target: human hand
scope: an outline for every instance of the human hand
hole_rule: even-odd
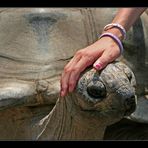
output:
[[[111,38],[106,36],[104,37],[103,37],[91,45],[83,49],[81,49],[78,51],[76,53],[69,63],[64,67],[64,70],[62,74],[60,84],[61,82],[61,87],[60,94],[62,97],[67,95],[68,92],[72,92],[74,89],[76,85],[80,75],[82,71],[83,71],[89,66],[93,64],[93,66],[96,70],[100,70],[104,68],[109,63],[113,61],[118,57],[120,56],[120,49],[116,42]]]

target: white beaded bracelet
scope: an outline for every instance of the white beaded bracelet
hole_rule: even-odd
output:
[[[117,23],[111,23],[109,24],[104,27],[104,31],[105,31],[114,27],[118,28],[121,32],[123,36],[124,40],[126,37],[126,31],[123,26]]]

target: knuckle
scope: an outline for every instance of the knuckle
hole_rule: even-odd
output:
[[[82,56],[83,54],[84,53],[80,50],[76,52],[76,56]]]
[[[76,66],[72,68],[66,68],[64,69],[65,73],[77,72],[79,69],[79,68],[80,67]]]
[[[86,59],[91,60],[95,57],[91,54],[93,53],[87,52],[86,51],[83,55]]]
[[[89,58],[90,55],[88,54],[90,53],[84,52],[83,55],[84,58]]]
[[[74,72],[78,71],[79,67],[77,66],[75,66],[72,70],[72,72]]]
[[[64,67],[64,72],[67,73],[71,72],[71,68],[67,67]]]
[[[107,58],[106,56],[106,60],[103,61],[109,62],[113,60],[115,56],[115,54],[113,53],[108,53]]]

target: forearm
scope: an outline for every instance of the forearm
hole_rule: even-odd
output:
[[[113,23],[117,23],[121,25],[126,29],[124,30],[128,31],[130,28],[136,21],[140,16],[146,9],[147,8],[142,8],[142,7],[140,8],[120,8],[117,13],[115,17],[112,22]],[[120,38],[121,39],[123,39],[123,37],[120,31],[116,28],[112,28],[112,29],[107,30],[107,32],[110,32],[114,34]]]
[[[122,25],[125,29],[127,32],[129,29],[135,22],[146,9],[147,8],[120,8],[117,13],[116,17],[113,19],[113,23],[118,23]]]

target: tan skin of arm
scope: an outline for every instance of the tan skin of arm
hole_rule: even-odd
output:
[[[112,38],[108,37],[103,37],[97,41],[89,46],[85,48],[81,49],[76,52],[74,56],[69,63],[65,66],[61,77],[61,82],[60,80],[61,85],[60,96],[66,96],[68,93],[73,91],[74,90],[80,75],[82,71],[83,71],[89,66],[93,64],[93,65],[96,70],[100,70],[106,66],[107,66],[107,64],[113,61],[120,56],[120,51],[119,47],[115,41]],[[118,23],[122,25],[125,29],[127,32],[130,28],[140,16],[146,9],[147,8],[120,8],[117,13],[115,17],[112,22],[113,23]],[[106,31],[104,32],[110,32],[117,36],[120,40],[124,39],[119,29],[115,28],[113,28]],[[101,63],[101,67],[97,69],[95,66],[95,65],[99,63]]]

